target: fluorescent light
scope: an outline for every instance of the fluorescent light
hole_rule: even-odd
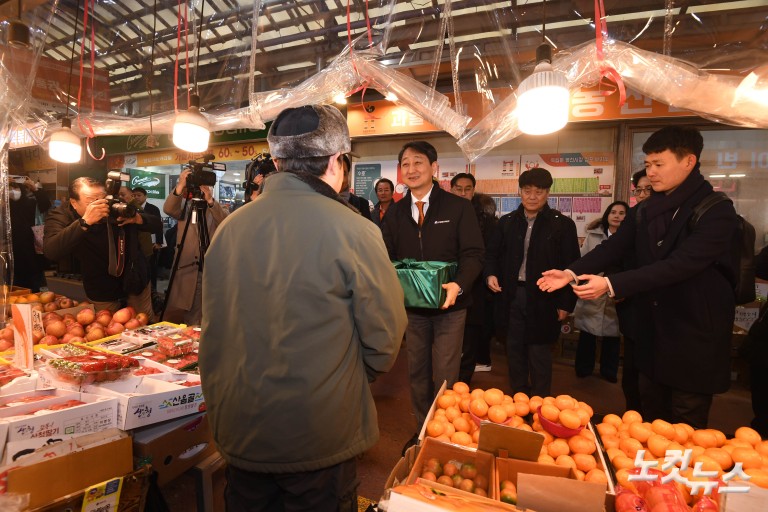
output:
[[[737,173],[739,174],[729,174],[728,177],[731,178],[741,178],[746,177],[746,174],[742,173]]]
[[[712,178],[726,178],[726,174],[710,174],[709,177]]]

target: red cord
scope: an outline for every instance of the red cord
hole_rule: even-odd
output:
[[[190,98],[191,90],[189,86],[190,82],[189,69],[189,65],[188,30],[188,5],[186,2],[184,5],[184,14],[185,52],[185,73],[187,92],[187,109],[189,109],[190,102]]]
[[[178,113],[178,64],[180,47],[181,35],[181,0],[177,0],[177,43],[175,64],[174,71],[174,107],[175,113]]]
[[[608,78],[614,81],[616,85],[613,90],[607,91],[598,91],[603,95],[607,96],[618,90],[620,95],[619,100],[619,107],[623,106],[626,101],[626,90],[621,77],[617,70],[611,66],[606,65],[604,59],[603,37],[607,34],[607,25],[604,4],[603,0],[595,0],[595,17],[596,43],[596,53],[600,68],[600,78],[599,87],[604,84],[604,79]]]

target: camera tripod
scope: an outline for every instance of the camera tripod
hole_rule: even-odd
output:
[[[205,199],[201,197],[197,197],[199,194],[193,194],[192,198],[188,199],[182,219],[186,219],[185,225],[180,242],[176,246],[176,252],[170,274],[169,281],[165,294],[162,311],[159,318],[162,322],[166,312],[175,278],[190,225],[193,224],[197,225],[198,239],[198,262],[199,272],[203,271],[204,261],[204,256],[210,243],[207,221],[207,215],[208,205]]]

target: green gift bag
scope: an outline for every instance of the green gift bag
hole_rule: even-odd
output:
[[[404,292],[405,300],[405,306],[409,308],[422,308],[439,309],[446,299],[446,292],[441,286],[452,281],[457,269],[457,264],[453,262],[427,261],[418,261],[411,258],[398,261],[392,261]]]

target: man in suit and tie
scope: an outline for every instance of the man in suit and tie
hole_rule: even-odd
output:
[[[157,291],[157,278],[158,270],[157,257],[160,250],[163,246],[163,230],[161,225],[157,230],[149,234],[149,240],[140,239],[140,244],[143,252],[147,258],[150,274],[151,290],[154,295]],[[136,187],[132,189],[132,193],[135,204],[147,213],[162,218],[159,208],[147,201],[147,191],[142,187]]]

